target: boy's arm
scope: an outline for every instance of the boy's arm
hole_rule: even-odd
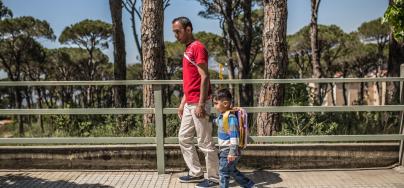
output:
[[[230,138],[230,144],[231,142],[229,153],[228,155],[235,156],[239,155],[238,151],[239,143],[239,137],[238,124],[238,120],[236,116],[232,115],[230,115],[228,120],[229,124]]]

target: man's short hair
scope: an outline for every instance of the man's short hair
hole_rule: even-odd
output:
[[[178,18],[174,18],[172,22],[172,24],[173,24],[178,21],[183,27],[183,28],[190,27],[192,32],[193,28],[193,27],[191,22],[189,18],[185,17],[176,17]]]
[[[224,101],[228,101],[232,102],[232,96],[231,92],[227,89],[221,89],[217,91],[214,97],[215,100]]]

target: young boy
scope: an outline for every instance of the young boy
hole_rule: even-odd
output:
[[[228,121],[228,131],[226,132],[223,127],[223,114],[227,111],[232,110],[231,106],[232,96],[229,90],[225,89],[220,89],[216,94],[214,98],[214,107],[219,113],[216,123],[218,126],[218,133],[219,155],[219,167],[220,187],[225,188],[229,187],[229,180],[231,175],[242,187],[250,188],[254,186],[255,183],[240,172],[236,167],[237,164],[241,155],[239,147],[239,134],[238,127],[239,125],[237,117],[232,113],[229,114]]]

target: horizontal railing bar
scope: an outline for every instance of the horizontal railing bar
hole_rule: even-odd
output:
[[[72,137],[61,137],[55,138],[56,137],[52,138],[0,138],[0,144],[155,144],[156,142],[156,138],[154,137],[88,137],[84,138]]]
[[[19,86],[78,86],[101,85],[176,85],[183,84],[183,80],[110,80],[108,81],[1,81],[0,86],[12,86],[10,87]],[[404,81],[404,78],[398,77],[387,77],[385,78],[324,78],[316,79],[312,78],[304,79],[245,79],[223,80],[211,80],[211,84],[252,84],[275,83],[291,84],[302,83],[347,83],[370,82],[391,82]]]
[[[0,138],[0,144],[102,144],[155,144],[156,142],[155,137],[88,137],[84,138],[72,137],[56,137],[52,138]],[[381,135],[328,135],[306,136],[251,136],[251,141],[256,142],[300,142],[323,141],[330,141],[334,142],[343,141],[387,141],[404,140],[404,135],[398,134],[383,134]],[[163,141],[167,144],[178,144],[178,137],[166,137]],[[217,144],[217,137],[213,137],[214,140]]]
[[[354,105],[356,106],[287,106],[259,107],[243,107],[245,108],[247,112],[251,113],[266,112],[338,112],[361,111],[404,111],[404,105],[387,105],[371,106],[363,105],[359,106]],[[163,113],[166,114],[177,114],[177,112],[178,108],[164,108]],[[211,111],[212,113],[216,113],[216,111],[212,106]]]
[[[46,115],[56,115],[61,114],[65,115],[70,114],[86,115],[95,114],[150,114],[154,113],[154,109],[152,108],[71,108],[69,109],[0,109],[0,114],[5,115],[37,115],[41,114]]]
[[[71,108],[69,109],[0,109],[0,114],[7,115],[37,115],[41,114],[46,115],[54,115],[61,114],[65,115],[70,114],[82,115],[99,114],[154,114],[154,108]],[[261,107],[245,107],[248,113],[269,112],[339,112],[362,111],[372,111],[376,112],[381,111],[404,111],[404,105],[382,105],[378,106],[295,106]],[[177,114],[177,108],[164,108],[163,111],[164,114]],[[212,106],[211,111],[212,113],[216,113],[216,111]]]
[[[140,85],[151,85],[155,84],[162,85],[177,84],[181,84],[184,82],[181,80],[112,80],[108,81],[2,81],[0,82],[0,86],[87,86],[94,85],[92,86],[107,85]]]
[[[383,134],[381,135],[328,135],[306,136],[251,136],[251,141],[256,142],[260,142],[264,143],[271,142],[301,142],[324,141],[334,142],[343,141],[393,141],[404,140],[404,135],[396,134]],[[178,144],[178,137],[167,137],[163,140],[167,144]],[[217,142],[217,137],[213,138],[216,144]],[[194,139],[195,144],[197,139]]]
[[[328,141],[332,142],[345,141],[389,141],[402,140],[404,139],[404,135],[396,134],[388,134],[384,135],[332,135],[310,136],[255,136],[251,137],[253,142],[301,142],[322,141]]]
[[[0,138],[0,144],[155,144],[156,142],[155,137],[88,137],[84,138],[72,137],[60,137],[58,138]],[[251,136],[251,141],[256,142],[301,142],[324,141],[336,142],[341,141],[389,141],[404,140],[404,135],[396,134],[386,134],[382,135],[329,135],[307,136]],[[167,144],[178,144],[178,137],[166,137],[163,141]],[[214,140],[217,144],[217,137],[213,137]]]
[[[362,105],[360,106],[290,106],[268,107],[247,107],[245,108],[247,112],[255,113],[258,112],[340,112],[361,111],[403,111],[404,109],[404,105],[386,105],[372,106]]]
[[[398,77],[390,77],[386,78],[324,78],[316,79],[312,78],[304,79],[248,79],[242,80],[238,79],[234,80],[212,80],[211,82],[214,84],[253,84],[274,83],[292,84],[301,83],[350,83],[371,82],[389,82],[404,81],[404,78]]]

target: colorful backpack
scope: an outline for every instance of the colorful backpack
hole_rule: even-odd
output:
[[[229,128],[228,121],[229,114],[232,113],[237,117],[239,125],[239,148],[242,149],[246,148],[248,141],[248,115],[245,109],[244,109],[240,107],[236,107],[232,109],[227,111],[223,114],[223,127],[225,132],[228,132]]]

